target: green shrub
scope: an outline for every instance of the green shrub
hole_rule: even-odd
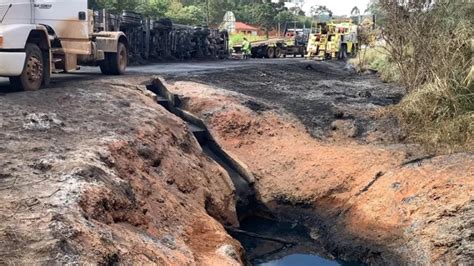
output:
[[[232,47],[236,45],[240,45],[243,41],[244,36],[247,40],[251,42],[264,40],[267,39],[263,36],[246,35],[241,33],[234,33],[230,35],[230,47]]]

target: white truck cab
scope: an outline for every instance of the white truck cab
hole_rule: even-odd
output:
[[[124,73],[128,62],[128,44],[127,37],[121,32],[94,32],[92,11],[87,9],[87,0],[0,0],[0,76],[9,77],[12,85],[25,90],[35,90],[49,83],[50,74],[54,72],[71,72],[76,70],[79,64],[99,66],[104,74],[120,75]]]

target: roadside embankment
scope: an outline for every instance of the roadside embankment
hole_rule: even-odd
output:
[[[237,265],[241,263],[242,250],[239,243],[228,235],[223,226],[239,224],[235,213],[234,187],[226,171],[205,156],[183,121],[170,114],[149,97],[143,86],[136,86],[140,80],[122,81],[80,81],[63,88],[46,89],[41,91],[2,94],[0,105],[0,264],[64,263],[69,264],[112,264]],[[219,214],[215,219],[207,213]]]
[[[251,97],[219,88],[218,85],[209,86],[193,82],[181,82],[176,80],[167,86],[172,92],[181,95],[183,108],[201,117],[222,146],[247,164],[256,179],[255,188],[263,204],[282,218],[302,222],[320,235],[328,250],[340,257],[349,260],[360,260],[370,263],[469,263],[474,253],[472,237],[472,226],[474,214],[474,174],[473,154],[465,153],[433,157],[423,153],[419,146],[384,143],[373,144],[367,138],[363,143],[349,136],[343,140],[329,141],[313,138],[295,117],[282,110],[270,108],[256,97]],[[345,130],[336,128],[331,130]]]

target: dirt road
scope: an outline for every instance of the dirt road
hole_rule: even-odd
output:
[[[236,71],[218,72],[214,74],[200,73],[185,76],[165,75],[170,80],[187,80],[207,84],[246,95],[251,97],[247,105],[255,111],[263,111],[271,109],[281,109],[282,112],[291,113],[304,124],[313,137],[322,138],[330,136],[335,138],[344,137],[360,140],[397,141],[402,138],[396,130],[395,121],[388,118],[382,119],[374,119],[374,111],[382,107],[398,103],[401,99],[404,91],[399,87],[381,82],[376,75],[358,75],[347,69],[344,62],[315,62],[303,60],[291,60],[287,62],[283,60],[281,64],[272,64],[263,67],[255,66]],[[338,126],[342,131],[342,136],[335,130]]]
[[[289,64],[293,64],[303,60],[301,59],[283,59],[251,60],[244,61],[240,60],[212,61],[203,62],[201,61],[160,63],[138,66],[129,66],[126,75],[121,77],[111,77],[103,76],[98,67],[83,67],[77,72],[69,74],[55,74],[52,76],[51,85],[53,87],[67,86],[71,82],[84,80],[107,79],[122,79],[132,76],[155,75],[159,75],[168,74],[180,76],[199,73],[209,73],[230,70],[250,68],[268,65]],[[8,83],[8,79],[0,77],[0,92],[4,92],[11,91]]]

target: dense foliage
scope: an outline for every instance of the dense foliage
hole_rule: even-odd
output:
[[[268,0],[89,0],[89,7],[95,9],[105,8],[118,11],[125,10],[133,10],[138,11],[152,17],[170,17],[174,22],[186,24],[203,25],[207,24],[212,25],[218,25],[222,22],[224,14],[228,11],[233,11],[238,21],[250,24],[257,24],[267,31],[277,27],[278,24],[292,23],[296,22],[299,27],[305,26],[310,27],[311,20],[305,16],[304,12],[300,9],[296,8],[287,9],[284,5],[284,0],[275,3]]]

